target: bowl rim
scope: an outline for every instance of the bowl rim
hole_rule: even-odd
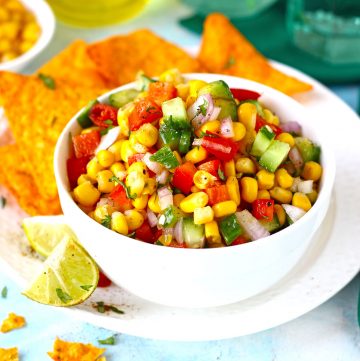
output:
[[[139,247],[150,247],[153,252],[162,253],[174,252],[181,253],[188,255],[188,252],[214,253],[231,252],[245,250],[251,248],[261,247],[262,244],[266,244],[280,238],[287,238],[295,232],[301,231],[302,226],[310,220],[318,211],[320,207],[330,199],[335,179],[336,169],[336,165],[334,153],[326,140],[321,137],[321,157],[323,157],[323,149],[325,149],[325,156],[327,160],[326,175],[326,179],[322,178],[321,190],[315,203],[308,212],[296,222],[285,228],[269,236],[261,238],[257,240],[234,246],[211,248],[199,248],[194,249],[190,248],[162,247],[149,243],[134,239],[117,233],[101,225],[86,214],[75,202],[71,196],[66,184],[62,182],[60,150],[63,143],[69,141],[69,134],[72,127],[77,124],[77,118],[84,108],[84,107],[72,117],[63,130],[59,137],[55,148],[54,159],[54,167],[56,182],[59,189],[59,194],[63,194],[74,208],[71,211],[75,211],[84,222],[90,222],[94,227],[97,226],[100,233],[105,231],[102,242],[106,242],[106,235],[112,237],[116,236],[134,246],[133,242]],[[306,116],[307,110],[303,105],[294,99],[277,90],[260,83],[250,80],[238,77],[213,73],[183,73],[182,76],[187,80],[194,79],[213,78],[207,81],[212,81],[221,79],[227,82],[227,79],[241,83],[241,87],[259,92],[263,95],[266,92],[272,98],[276,97],[281,99],[288,103],[292,108],[297,108]],[[111,90],[96,98],[101,102],[107,102],[110,95],[120,90],[130,88],[136,86],[134,81]],[[64,212],[65,217],[69,216]]]
[[[56,23],[55,16],[51,8],[47,2],[43,0],[19,0],[24,6],[26,8],[33,13],[38,23],[41,28],[41,34],[40,36],[32,48],[31,48],[26,52],[12,60],[0,63],[0,71],[12,70],[22,66],[29,62],[43,51],[45,47],[49,44],[53,36],[55,31]]]

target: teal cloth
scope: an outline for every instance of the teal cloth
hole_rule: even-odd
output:
[[[355,83],[360,81],[360,64],[334,65],[313,56],[295,47],[291,42],[286,30],[285,18],[286,6],[285,1],[279,1],[261,14],[245,19],[231,19],[232,22],[262,54],[271,59],[276,60],[300,70],[324,83],[330,84],[343,83]],[[195,15],[189,18],[183,19],[180,22],[184,27],[197,33],[202,33],[202,25],[205,18],[198,15]]]

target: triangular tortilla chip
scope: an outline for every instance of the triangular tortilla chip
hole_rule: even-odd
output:
[[[200,71],[200,67],[199,63],[184,51],[175,45],[166,41],[148,30],[139,30],[127,35],[121,35],[112,37],[89,45],[88,50],[91,57],[98,66],[104,77],[107,79],[109,87],[116,87],[134,80],[139,70],[143,70],[148,76],[156,76],[171,68],[177,68],[182,72],[195,72]]]
[[[5,348],[0,348],[0,360],[3,361],[19,361],[19,357],[18,350],[15,346],[14,348],[4,349]]]
[[[14,93],[20,88],[21,88],[24,81],[24,77],[22,75],[6,71],[0,71],[0,105],[1,107],[4,103],[6,97],[11,97],[13,93]]]
[[[297,93],[311,90],[312,86],[293,77],[287,75],[273,68],[264,56],[258,52],[255,48],[231,23],[223,14],[215,13],[207,17],[204,24],[204,29],[202,42],[198,58],[204,67],[210,72],[238,76],[259,82],[279,90],[289,95]]]

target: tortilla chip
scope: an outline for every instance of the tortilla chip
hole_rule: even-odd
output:
[[[14,313],[9,313],[8,318],[5,319],[2,323],[0,330],[3,334],[4,333],[11,331],[15,329],[21,328],[25,326],[26,322],[24,317],[17,315]]]
[[[95,361],[95,360],[99,361],[99,357],[105,352],[105,349],[96,347],[90,344],[77,343],[64,341],[58,338],[54,342],[53,352],[48,352],[48,355],[55,361]]]
[[[258,52],[255,48],[231,23],[223,14],[215,13],[208,16],[205,21],[202,43],[198,57],[199,60],[206,69],[211,72],[238,76],[259,82],[279,90],[289,95],[300,92],[311,90],[312,86],[293,77],[287,75],[273,68],[264,56]]]
[[[43,199],[37,188],[33,178],[23,157],[17,145],[15,144],[0,147],[0,157],[2,165],[0,169],[0,183],[4,185],[16,198],[20,207],[30,215],[45,215],[60,214],[61,212],[60,202],[57,196],[51,200]]]
[[[76,86],[85,86],[90,87],[105,88],[105,82],[98,70],[97,66],[90,57],[87,51],[87,45],[85,41],[80,40],[76,40],[61,52],[40,68],[37,73],[41,73],[52,77],[56,79],[61,79],[66,80],[67,83]]]
[[[4,106],[6,116],[15,139],[28,166],[42,198],[49,200],[54,200],[57,196],[57,191],[53,169],[53,156],[55,146],[58,138],[64,127],[74,114],[91,100],[95,98],[106,90],[93,87],[74,87],[59,79],[56,80],[56,85],[55,89],[49,89],[37,76],[23,76],[25,80],[22,87],[11,97],[6,99]]]
[[[15,346],[14,348],[6,349],[0,348],[0,360],[3,361],[19,361],[19,357],[18,350]]]
[[[139,30],[127,35],[121,35],[112,37],[89,45],[88,50],[90,56],[97,65],[102,74],[106,78],[108,87],[116,87],[134,80],[139,70],[143,70],[148,76],[156,76],[171,68],[176,68],[183,72],[196,72],[201,70],[200,64],[184,51],[175,45],[164,40],[148,30]]]
[[[0,106],[4,104],[5,99],[11,96],[15,93],[17,89],[21,88],[24,80],[24,78],[22,75],[10,72],[4,71],[0,71]]]

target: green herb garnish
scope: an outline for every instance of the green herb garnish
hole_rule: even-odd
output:
[[[115,343],[115,337],[113,336],[111,336],[107,338],[102,340],[98,340],[98,343],[104,345],[114,345]]]
[[[110,229],[111,223],[111,215],[107,215],[102,219],[101,224],[101,225],[105,227]]]
[[[224,181],[226,180],[224,173],[219,167],[218,170],[218,175],[221,180]]]
[[[6,298],[7,296],[8,290],[6,286],[2,288],[1,295],[2,298]]]
[[[107,305],[102,301],[100,301],[96,303],[97,311],[100,313],[104,313],[109,310],[114,312],[115,313],[120,314],[124,314],[125,312],[112,305]]]
[[[205,98],[204,100],[204,103],[199,106],[198,109],[197,115],[202,114],[204,116],[205,116],[207,111],[208,106],[208,102]]]
[[[62,302],[66,304],[67,303],[72,300],[73,300],[71,296],[65,292],[60,288],[56,288],[56,291],[57,295]]]
[[[227,69],[234,65],[235,65],[236,61],[235,57],[232,55],[231,55],[228,60],[227,63],[226,63],[224,68]]]
[[[92,287],[93,289],[93,285],[82,285],[79,287],[86,291],[89,291]]]
[[[109,125],[107,128],[100,130],[100,135],[102,136],[106,135],[109,131],[111,129],[115,127],[113,125]]]
[[[100,313],[105,313],[105,307],[104,302],[100,301],[98,302],[97,303],[97,311]]]
[[[136,193],[132,194],[131,193],[130,187],[127,187],[124,182],[121,181],[118,177],[114,176],[112,176],[109,180],[110,182],[114,182],[120,184],[124,189],[126,193],[127,198],[132,200],[137,198],[137,194]]]
[[[123,311],[112,305],[108,305],[107,307],[112,311],[118,314],[124,314],[124,311]]]
[[[52,77],[46,75],[41,73],[39,73],[38,76],[38,78],[42,80],[45,86],[49,88],[50,89],[54,90],[56,86],[55,81]]]
[[[169,146],[163,146],[163,147],[151,156],[150,155],[150,160],[153,161],[157,162],[163,165],[168,169],[172,169],[176,168],[179,164],[178,160],[177,159],[171,150]]]
[[[107,120],[106,121],[105,119],[104,124],[109,125],[113,125],[113,121],[110,119]]]
[[[7,199],[3,196],[1,196],[0,199],[0,208],[5,208],[7,201]]]

